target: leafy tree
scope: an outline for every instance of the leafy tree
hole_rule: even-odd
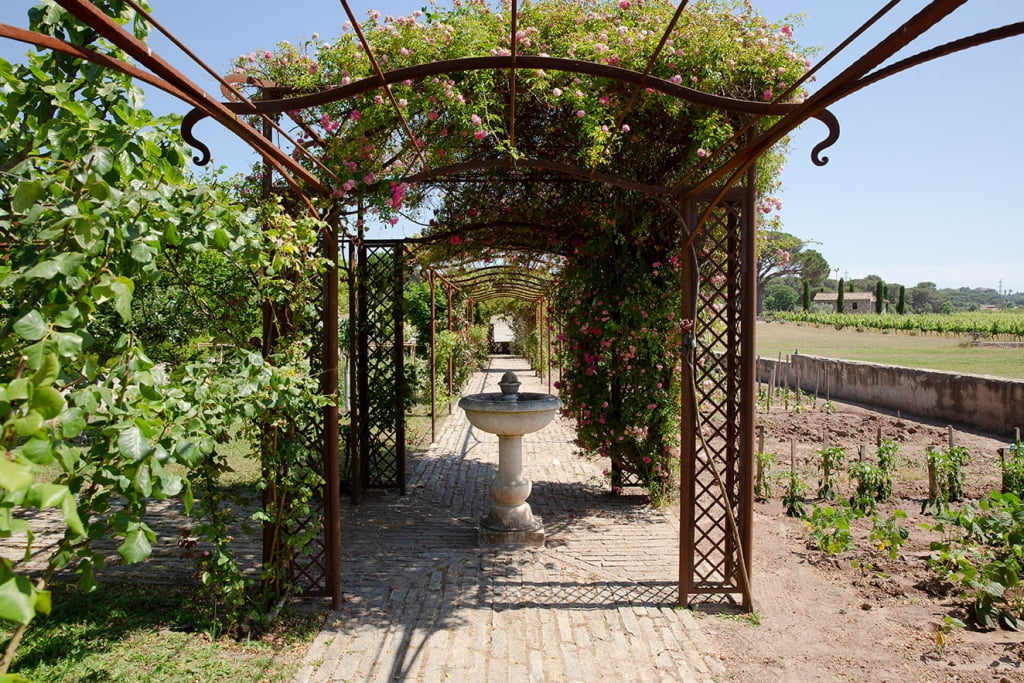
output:
[[[66,526],[41,577],[28,579],[6,558],[0,558],[0,618],[18,624],[0,670],[7,672],[22,634],[37,613],[49,611],[48,581],[57,569],[75,567],[82,590],[93,590],[108,553],[93,550],[95,540],[112,538],[124,563],[147,558],[157,537],[146,521],[150,502],[181,495],[186,512],[197,515],[197,530],[213,547],[198,569],[212,592],[208,604],[228,607],[230,617],[266,607],[266,598],[284,590],[290,557],[307,543],[315,525],[282,541],[262,574],[267,592],[249,593],[254,579],[245,577],[230,553],[229,513],[216,485],[227,464],[217,448],[234,434],[263,445],[264,467],[276,489],[257,518],[276,531],[290,526],[322,482],[312,470],[289,467],[314,453],[302,439],[324,402],[308,360],[309,302],[316,302],[322,264],[316,255],[318,222],[286,217],[275,203],[255,213],[241,208],[218,186],[197,181],[186,173],[189,152],[177,132],[178,120],[153,117],[129,77],[56,53],[38,52],[20,66],[0,60],[0,274],[0,448],[0,535],[25,534],[25,554],[32,552],[36,520],[23,514],[29,509],[58,508]],[[296,335],[284,337],[266,360],[247,345],[259,322],[253,305],[258,298],[276,306],[287,302]],[[106,44],[53,3],[29,11],[31,28],[102,52]],[[210,342],[224,345],[223,352],[189,359],[170,351],[178,327],[192,332],[203,326]],[[145,26],[123,0],[97,0],[96,5],[145,37]],[[162,365],[148,354],[147,346],[161,347]],[[302,273],[304,277],[281,278],[281,272]],[[249,286],[255,294],[235,298]]]
[[[762,233],[758,256],[758,312],[762,312],[764,305],[763,299],[769,283],[778,278],[797,277],[814,287],[825,279],[829,271],[829,264],[818,251],[806,248],[808,242],[787,233],[776,231],[766,231]]]
[[[795,309],[796,305],[800,299],[800,295],[791,287],[785,284],[776,282],[769,285],[764,296],[764,304],[765,310],[772,311],[791,311]]]

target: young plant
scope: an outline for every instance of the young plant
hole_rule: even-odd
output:
[[[946,615],[941,624],[936,624],[935,633],[936,654],[943,659],[945,654],[945,649],[949,641],[950,635],[954,630],[966,628],[964,622],[954,617]]]
[[[759,500],[769,500],[772,496],[771,473],[771,468],[777,461],[773,454],[759,452],[755,454],[756,462],[756,471],[754,491],[755,498]]]
[[[877,502],[883,498],[886,481],[885,473],[880,467],[864,461],[858,461],[851,465],[848,472],[850,478],[856,482],[856,490],[849,500],[849,505],[864,514],[873,514]]]
[[[805,521],[809,528],[811,536],[818,550],[830,554],[837,554],[853,549],[855,545],[855,540],[851,532],[851,521],[861,516],[857,510],[844,506],[834,508],[830,506],[820,506],[814,508],[810,516]]]
[[[788,473],[786,488],[784,492],[782,501],[784,505],[786,514],[791,517],[802,518],[806,516],[805,501],[805,494],[810,488],[802,479],[798,471],[793,470]]]
[[[1004,493],[1012,493],[1019,497],[1024,495],[1024,442],[1017,441],[1006,448],[1004,458],[1001,463],[1002,484],[1001,489]]]
[[[873,515],[873,526],[869,536],[870,541],[875,544],[878,550],[887,554],[890,559],[896,559],[900,549],[909,537],[909,529],[898,524],[896,520],[906,519],[907,515],[903,510],[896,508],[891,515],[885,518],[879,515]]]
[[[822,449],[819,453],[821,460],[821,477],[819,481],[818,496],[825,500],[833,500],[837,497],[838,487],[836,476],[846,459],[846,450],[838,446],[831,446]]]
[[[885,502],[892,496],[895,474],[899,461],[899,446],[897,442],[891,439],[882,439],[878,445],[877,451],[878,467],[882,470],[883,476],[881,487],[877,492],[876,501]]]
[[[970,459],[969,451],[964,446],[952,446],[945,449],[929,447],[927,453],[929,472],[931,479],[930,493],[928,503],[933,509],[946,507],[949,503],[963,499],[964,475],[963,469]]]
[[[967,505],[956,511],[944,510],[935,515],[938,523],[930,527],[945,534],[944,540],[931,543],[932,554],[928,562],[930,568],[944,578],[959,586],[963,597],[971,599],[973,616],[981,628],[994,628],[1000,625],[1015,631],[1024,630],[1024,592],[1019,579],[1024,571],[1024,505],[1018,497],[1012,494],[993,493],[990,497]]]

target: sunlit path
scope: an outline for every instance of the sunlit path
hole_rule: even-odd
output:
[[[489,506],[488,488],[497,466],[497,437],[471,428],[461,410],[455,409],[426,453],[410,458],[409,495],[373,494],[360,506],[343,505],[343,567],[344,607],[331,615],[306,657],[298,681],[366,680],[547,681],[708,680],[717,674],[717,664],[690,613],[675,609],[677,593],[678,533],[674,516],[631,499],[609,496],[603,474],[608,462],[585,459],[573,453],[571,424],[560,419],[524,439],[524,472],[535,484],[529,501],[547,529],[546,547],[517,550],[480,549],[477,545],[477,519]],[[497,391],[497,381],[507,369],[518,373],[524,391],[547,391],[547,385],[519,358],[494,356],[487,371],[474,374],[465,392]]]

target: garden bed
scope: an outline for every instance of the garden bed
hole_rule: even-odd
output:
[[[817,483],[815,466],[826,430],[830,444],[845,447],[849,458],[856,461],[860,444],[868,444],[871,459],[878,431],[899,444],[900,466],[896,474],[893,500],[879,505],[878,512],[885,517],[897,507],[908,514],[900,523],[910,530],[909,538],[892,559],[868,541],[871,522],[859,519],[851,525],[857,549],[832,555],[817,550],[804,521],[786,516],[781,501],[783,481],[774,482],[773,499],[755,504],[754,593],[756,614],[747,616],[708,605],[700,624],[718,651],[732,680],[985,681],[1024,680],[1024,634],[1003,629],[984,630],[971,623],[967,601],[961,599],[927,565],[930,542],[941,539],[940,533],[920,527],[935,520],[922,508],[928,497],[926,448],[948,446],[948,426],[877,412],[849,404],[834,403],[836,413],[825,413],[819,405],[800,413],[775,411],[758,419],[765,428],[765,450],[776,455],[775,473],[789,472],[790,439],[796,440],[796,465],[813,489]],[[1005,439],[953,428],[954,442],[969,449],[971,460],[965,469],[965,496],[969,499],[984,497],[1000,485],[998,449],[1007,445]],[[850,496],[853,486],[845,475],[840,477],[840,498]],[[967,628],[949,627],[946,616],[963,620]],[[946,630],[944,648],[937,643],[936,633]],[[809,498],[807,511],[823,502]]]

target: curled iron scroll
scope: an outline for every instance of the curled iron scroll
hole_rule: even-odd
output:
[[[181,123],[181,132],[183,139],[201,154],[201,156],[193,156],[193,162],[199,166],[206,166],[211,160],[211,155],[210,148],[205,144],[197,139],[192,132],[193,127],[200,121],[208,115],[200,109],[193,109],[186,114]]]
[[[811,154],[812,163],[818,166],[823,166],[828,163],[829,157],[825,156],[821,156],[821,152],[830,147],[839,139],[840,133],[840,125],[836,116],[825,108],[813,116],[824,124],[829,129],[829,135],[812,149]]]

